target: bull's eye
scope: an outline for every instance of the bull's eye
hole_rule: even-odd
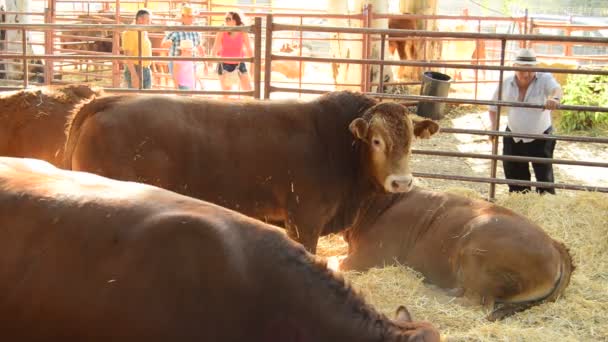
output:
[[[381,141],[380,140],[376,138],[377,139],[373,139],[372,142],[374,146],[379,147],[381,145]]]

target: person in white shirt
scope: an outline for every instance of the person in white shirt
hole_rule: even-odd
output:
[[[544,105],[544,108],[501,107],[507,111],[507,131],[526,134],[551,134],[553,130],[551,119],[551,110],[556,109],[559,105],[562,94],[561,87],[551,74],[525,70],[518,70],[511,76],[504,79],[502,89],[502,101],[530,103]],[[503,155],[549,158],[553,158],[555,140],[534,139],[515,137],[503,137]],[[530,182],[531,176],[528,162],[502,161],[506,179],[526,180]],[[554,183],[554,178],[552,164],[544,163],[531,163],[537,181]],[[530,49],[521,49],[513,62],[514,67],[532,67],[537,65],[536,54]],[[531,186],[509,185],[509,192],[523,192],[531,190]],[[496,127],[497,106],[490,106],[489,111],[492,127]],[[555,188],[537,187],[536,192],[555,194]],[[494,93],[493,100],[498,100],[498,89]]]

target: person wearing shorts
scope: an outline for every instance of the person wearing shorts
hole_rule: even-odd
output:
[[[214,56],[238,58],[252,56],[252,48],[247,32],[218,32],[214,43],[213,52]],[[246,66],[244,62],[219,62],[217,70],[222,90],[227,91],[231,90],[232,86],[229,76],[234,72],[238,72],[239,83],[242,90],[247,91],[252,89],[250,77]],[[227,12],[225,19],[226,26],[240,26],[244,25],[241,16],[236,12]]]

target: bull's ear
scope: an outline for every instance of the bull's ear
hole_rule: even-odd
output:
[[[366,140],[367,132],[369,124],[362,118],[357,118],[350,123],[349,128],[349,129],[355,137],[361,140]]]
[[[431,135],[433,135],[439,131],[439,125],[434,121],[427,119],[423,119],[416,117],[412,119],[414,126],[414,135],[419,138],[426,139],[430,138]]]
[[[412,318],[411,315],[405,306],[401,305],[396,311],[395,318],[396,321],[401,322],[412,322]]]

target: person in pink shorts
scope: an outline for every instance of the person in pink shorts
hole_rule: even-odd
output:
[[[215,41],[213,48],[213,55],[223,57],[248,57],[252,56],[252,48],[247,32],[218,32]],[[247,91],[252,89],[250,77],[248,73],[247,68],[244,62],[219,62],[217,70],[221,86],[223,91],[231,90],[231,86],[229,78],[229,73],[238,72],[241,89]],[[241,16],[236,12],[227,12],[224,23],[228,26],[240,26],[244,25]]]

